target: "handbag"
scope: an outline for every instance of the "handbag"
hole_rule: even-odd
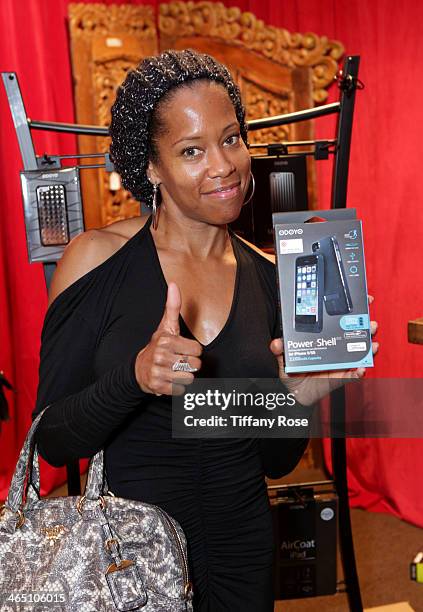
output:
[[[33,611],[104,612],[138,610],[145,612],[192,612],[192,587],[189,576],[185,535],[179,523],[158,506],[117,497],[109,492],[104,470],[103,450],[91,458],[84,495],[78,497],[40,498],[38,453],[34,439],[36,428],[46,408],[34,421],[25,440],[12,479],[7,499],[0,513],[0,611],[15,612]]]

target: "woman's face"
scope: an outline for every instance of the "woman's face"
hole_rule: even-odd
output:
[[[250,182],[250,156],[240,134],[240,129],[234,108],[224,87],[212,81],[196,81],[192,85],[179,88],[159,109],[160,121],[164,128],[155,139],[158,156],[156,163],[150,162],[148,174],[151,181],[161,183],[162,204],[168,210],[176,208],[185,216],[194,220],[217,225],[229,223],[238,217]]]

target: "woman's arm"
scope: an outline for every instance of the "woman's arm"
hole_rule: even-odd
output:
[[[301,459],[309,443],[309,438],[294,438],[274,439],[259,439],[259,445],[262,459],[263,469],[266,477],[276,479],[288,474],[295,468]]]
[[[69,328],[61,334],[54,351],[42,349],[40,372],[40,381],[34,418],[45,406],[49,405],[37,429],[35,438],[41,455],[52,465],[60,466],[74,459],[91,456],[101,449],[113,432],[133,410],[138,407],[146,395],[140,388],[135,377],[134,368],[136,354],[126,362],[111,370],[94,382],[92,371],[95,344],[92,332],[83,320],[74,317]]]
[[[97,337],[96,332],[78,310],[78,301],[74,296],[83,294],[85,289],[81,284],[76,292],[72,291],[52,304],[70,286],[108,258],[126,241],[124,237],[108,232],[94,230],[80,235],[69,244],[54,276],[50,293],[50,306],[43,328],[37,400],[34,417],[45,407],[49,405],[37,429],[36,439],[41,455],[52,464],[58,466],[77,458],[91,456],[101,448],[113,431],[140,403],[146,394],[140,389],[135,376],[135,355],[97,380],[94,379],[93,367]]]

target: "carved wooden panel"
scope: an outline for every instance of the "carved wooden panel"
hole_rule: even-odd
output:
[[[78,123],[104,126],[108,126],[110,121],[110,109],[117,87],[124,79],[127,71],[138,64],[142,57],[157,53],[157,35],[153,8],[148,6],[89,4],[80,3],[69,5],[69,20],[72,62],[75,90],[76,115]],[[139,214],[139,203],[132,199],[129,193],[123,190],[111,192],[109,188],[109,175],[103,170],[83,170],[81,174],[82,191],[84,203],[84,214],[86,228],[98,227]],[[109,139],[90,136],[79,136],[78,141],[79,153],[106,152],[109,148]]]
[[[243,12],[237,7],[226,7],[223,3],[207,2],[178,2],[160,4],[159,28],[161,49],[173,48],[176,41],[181,38],[203,37],[220,39],[224,43],[230,43],[255,52],[281,65],[292,68],[299,67],[310,67],[312,75],[313,100],[317,103],[323,103],[327,97],[326,88],[331,84],[338,69],[338,62],[344,51],[343,45],[324,36],[320,37],[312,33],[301,34],[297,33],[292,34],[288,30],[268,25],[258,19],[250,12]]]
[[[157,52],[159,35],[161,49],[172,48],[180,49],[188,47],[210,53],[229,67],[241,89],[247,109],[247,118],[251,119],[303,109],[324,101],[328,95],[326,90],[337,70],[337,63],[343,52],[342,44],[314,34],[291,34],[287,30],[268,25],[251,14],[213,2],[175,2],[159,5],[159,32],[156,31],[154,12],[152,6],[88,4],[82,3],[69,5],[69,19],[77,121],[86,124],[109,125],[110,107],[117,86],[123,79],[127,70],[137,64],[141,58]],[[124,189],[112,193],[109,189],[109,177],[104,171],[86,170],[81,173],[86,227],[96,227],[138,214],[139,206]],[[250,143],[284,141],[313,139],[313,122],[308,122],[250,132]],[[108,150],[108,139],[82,136],[78,139],[80,153]],[[315,170],[313,161],[308,159],[308,183],[310,208],[315,207]]]
[[[343,48],[340,43],[311,33],[303,34],[291,34],[286,29],[269,26],[254,16],[235,7],[229,8],[220,3],[210,2],[178,2],[159,5],[159,24],[160,50],[169,48],[181,49],[190,47],[213,55],[230,69],[241,90],[247,111],[247,119],[253,119],[310,108],[315,103],[322,103],[327,97],[327,89],[338,69],[337,61],[342,56]],[[298,140],[312,140],[314,136],[314,123],[310,121],[249,132],[249,143],[268,143]],[[309,208],[313,209],[317,206],[315,164],[313,159],[307,158]]]

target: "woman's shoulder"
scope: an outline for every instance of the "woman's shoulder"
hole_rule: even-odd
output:
[[[59,261],[53,277],[49,291],[49,306],[62,293],[68,288],[90,272],[104,263],[115,254],[144,227],[148,217],[144,216],[116,222],[103,228],[88,230],[73,238],[66,248],[62,257]]]
[[[254,244],[250,242],[238,235],[234,234],[244,247],[246,247],[249,252],[261,263],[266,267],[270,267],[267,262],[271,263],[271,264],[275,265],[275,255],[266,252],[261,249]]]

